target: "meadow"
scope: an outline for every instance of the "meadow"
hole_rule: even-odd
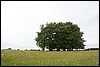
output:
[[[1,66],[99,66],[99,50],[82,51],[47,51],[49,52],[41,51],[30,51],[14,50],[1,50]]]

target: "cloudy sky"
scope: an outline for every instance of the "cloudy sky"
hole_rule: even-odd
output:
[[[6,48],[19,49],[38,49],[40,48],[36,46],[36,41],[34,40],[37,35],[36,32],[40,31],[40,25],[42,24],[46,24],[46,22],[65,22],[69,21],[74,23],[72,24],[76,24],[82,29],[80,30],[84,32],[83,38],[86,40],[85,45],[86,45],[85,48],[98,47],[99,47],[99,1],[1,1],[1,47],[2,49]]]

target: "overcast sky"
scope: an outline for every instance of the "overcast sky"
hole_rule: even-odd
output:
[[[40,48],[36,46],[36,41],[34,40],[37,35],[36,32],[40,31],[40,25],[42,24],[46,24],[46,22],[65,22],[69,21],[74,23],[72,24],[76,24],[82,29],[80,30],[84,32],[83,37],[86,40],[85,45],[86,45],[85,48],[98,47],[99,47],[99,1],[1,1],[1,47],[2,49],[6,48],[19,49],[38,49]]]

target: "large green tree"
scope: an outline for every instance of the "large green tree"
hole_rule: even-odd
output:
[[[71,50],[76,49],[83,49],[85,45],[84,44],[85,41],[83,37],[82,39],[84,33],[80,31],[80,27],[79,29],[78,25],[74,24],[70,22],[64,22],[66,23],[61,22],[57,23],[53,22],[55,23],[50,22],[52,23],[48,23],[45,25],[40,25],[40,27],[41,31],[36,33],[38,34],[36,35],[38,35],[35,40],[37,41],[37,46],[41,47],[44,52],[45,47],[46,48],[50,50],[48,51],[52,51],[52,49],[57,49],[58,52],[61,48],[62,49],[65,51],[65,49]]]

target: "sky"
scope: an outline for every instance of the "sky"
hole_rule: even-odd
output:
[[[81,31],[84,32],[83,37],[83,38],[87,41],[83,43],[86,45],[85,48],[98,48],[99,46],[99,1],[1,1],[1,49],[5,49],[9,48],[16,49],[40,49],[40,48],[36,46],[36,41],[34,40],[37,36],[37,33],[35,33],[40,31],[40,25],[43,24],[45,25],[48,21],[48,23],[53,22],[67,22],[69,21],[73,23],[73,24],[77,24]]]

